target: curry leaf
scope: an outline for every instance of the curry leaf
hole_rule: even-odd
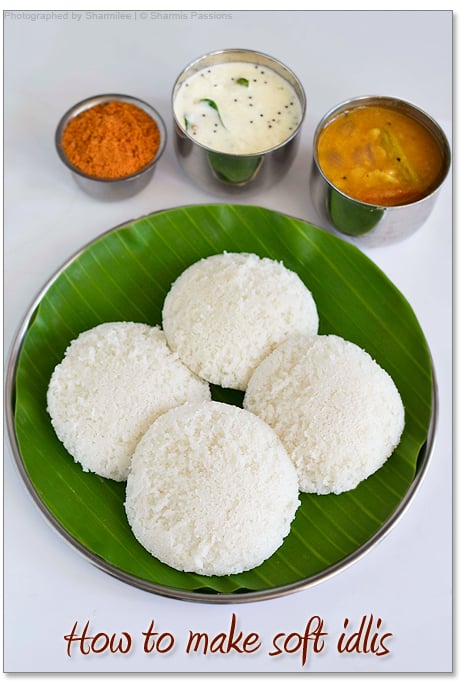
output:
[[[203,98],[199,100],[201,101],[199,102],[204,102],[208,104],[211,108],[215,110],[218,116],[219,120],[224,128],[225,128],[225,126],[222,120],[219,109],[215,101],[211,99],[207,98]]]

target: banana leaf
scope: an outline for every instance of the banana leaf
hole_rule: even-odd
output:
[[[264,160],[263,156],[240,156],[212,152],[208,152],[208,162],[218,178],[230,184],[239,185],[244,184],[251,180],[259,171]]]
[[[353,236],[363,235],[371,231],[381,220],[385,214],[385,208],[374,207],[354,200],[345,196],[331,187],[328,190],[328,210],[333,224],[344,233]]]
[[[425,459],[434,412],[432,363],[425,337],[408,302],[375,264],[354,246],[306,222],[255,206],[215,204],[190,206],[161,211],[106,232],[70,259],[45,287],[23,323],[10,364],[11,437],[16,460],[29,492],[60,533],[93,563],[118,578],[146,590],[172,597],[201,601],[242,601],[275,596],[326,578],[361,556],[392,524],[416,486]],[[256,569],[227,577],[205,577],[172,569],[156,560],[134,539],[124,513],[125,486],[82,471],[61,445],[53,430],[46,409],[46,391],[52,371],[61,360],[69,343],[82,331],[103,322],[122,320],[160,324],[163,301],[173,281],[195,260],[224,251],[249,252],[279,260],[299,274],[316,299],[320,320],[320,333],[335,333],[365,348],[393,378],[405,404],[406,426],[399,446],[382,468],[352,491],[338,495],[303,495],[289,535],[276,553]],[[243,394],[215,387],[213,399],[241,405]]]

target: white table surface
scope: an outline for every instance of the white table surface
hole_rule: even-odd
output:
[[[429,221],[414,235],[400,244],[364,250],[400,289],[415,310],[431,349],[437,376],[440,406],[436,441],[428,472],[414,500],[393,531],[357,563],[321,584],[276,600],[234,605],[196,604],[160,597],[124,584],[91,565],[48,524],[28,493],[17,470],[9,443],[5,440],[4,477],[4,671],[11,672],[209,673],[440,672],[451,671],[452,601],[452,177],[448,177]],[[291,67],[303,83],[309,103],[298,155],[287,177],[269,192],[242,197],[241,203],[257,204],[318,223],[309,195],[308,179],[313,131],[321,116],[336,103],[359,94],[387,94],[410,100],[435,117],[451,140],[452,112],[452,11],[313,12],[305,11],[217,11],[204,18],[182,10],[183,17],[150,11],[144,17],[129,10],[126,17],[66,10],[63,16],[34,16],[32,11],[7,12],[4,18],[4,321],[6,363],[14,335],[32,301],[52,274],[75,252],[98,235],[123,222],[168,206],[225,201],[198,188],[180,171],[170,142],[152,183],[138,195],[122,202],[104,203],[83,195],[55,153],[53,137],[58,118],[71,104],[93,94],[111,92],[130,93],[152,103],[163,115],[171,132],[170,91],[177,74],[190,61],[203,53],[226,47],[249,47],[274,55]],[[234,611],[242,632],[258,632],[263,646],[253,655],[186,655],[184,647],[189,630],[201,630],[213,635],[227,630]],[[389,655],[339,654],[335,645],[346,617],[357,628],[362,616],[382,617],[382,630],[392,633]],[[77,620],[81,628],[89,619],[92,632],[130,633],[135,644],[128,654],[81,655],[75,650],[69,659],[64,638]],[[269,657],[272,639],[277,632],[301,632],[312,615],[322,616],[329,634],[322,654],[312,654],[303,668],[298,653]],[[176,648],[167,655],[143,653],[141,635],[152,619],[159,631],[174,635]]]

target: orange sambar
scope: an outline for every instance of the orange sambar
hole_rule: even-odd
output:
[[[377,105],[368,105],[346,110],[328,123],[319,136],[317,146],[317,157],[320,168],[331,184],[348,196],[363,202],[380,206],[390,206],[403,205],[422,199],[436,188],[443,170],[443,156],[441,148],[428,129],[410,116],[389,107]]]

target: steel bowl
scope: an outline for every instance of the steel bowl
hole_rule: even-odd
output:
[[[425,112],[409,102],[388,96],[361,96],[343,102],[332,109],[321,119],[315,131],[313,143],[313,161],[310,179],[310,187],[313,205],[322,221],[342,235],[351,236],[364,246],[377,246],[399,242],[413,234],[428,218],[432,210],[441,187],[449,171],[451,160],[451,154],[448,141],[440,126]],[[412,117],[429,131],[439,146],[443,158],[442,171],[436,182],[436,186],[427,194],[417,201],[394,206],[371,205],[348,196],[331,183],[322,170],[318,161],[317,148],[319,137],[324,128],[339,115],[358,107],[376,105],[392,108]]]
[[[141,191],[150,181],[166,146],[167,138],[166,126],[160,114],[146,102],[131,96],[119,94],[104,94],[91,97],[77,103],[66,112],[60,120],[55,133],[55,143],[57,152],[64,165],[68,168],[79,187],[92,196],[98,199],[109,200],[121,200],[132,196]],[[68,123],[80,113],[97,105],[109,102],[114,100],[133,104],[147,113],[157,124],[160,134],[160,144],[156,154],[152,161],[136,173],[116,179],[107,179],[91,176],[81,171],[70,162],[62,146],[62,135]]]
[[[304,90],[299,80],[289,68],[271,56],[256,51],[243,49],[224,49],[204,55],[190,63],[180,74],[174,84],[172,92],[172,107],[174,126],[174,148],[181,167],[194,183],[208,191],[219,194],[225,193],[233,194],[246,190],[258,190],[272,186],[286,174],[295,156],[299,139],[299,133],[306,113],[306,99]],[[287,81],[293,88],[300,102],[301,116],[296,129],[282,142],[261,152],[250,154],[229,154],[217,151],[200,143],[189,134],[183,122],[179,121],[175,113],[175,98],[183,82],[193,74],[207,67],[230,62],[242,62],[255,63],[270,68]]]

